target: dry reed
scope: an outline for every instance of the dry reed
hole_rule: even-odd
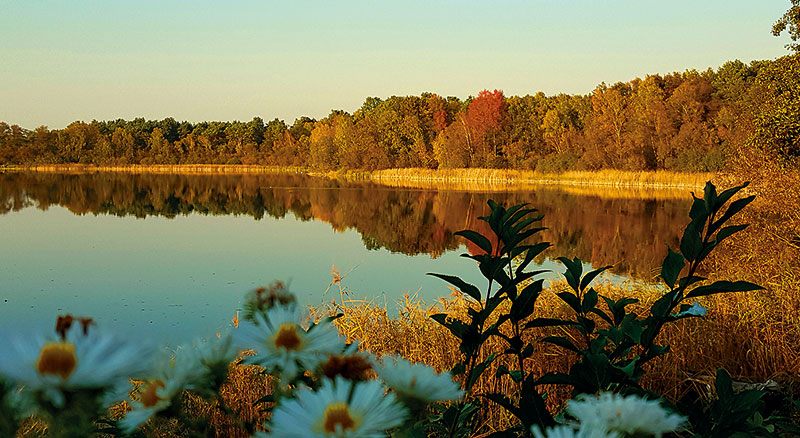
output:
[[[571,171],[558,174],[545,174],[536,172],[505,169],[486,169],[476,168],[439,170],[411,168],[371,171],[343,171],[324,173],[313,172],[301,167],[250,165],[187,164],[171,165],[165,164],[104,166],[77,164],[54,164],[22,167],[18,166],[5,167],[0,170],[71,173],[114,172],[128,173],[185,174],[248,174],[279,173],[305,173],[311,175],[362,181],[369,180],[379,184],[395,187],[478,191],[482,192],[491,191],[526,190],[543,186],[590,187],[616,188],[618,193],[633,188],[648,192],[671,191],[677,196],[681,195],[680,190],[702,188],[705,181],[712,178],[714,174],[661,171],[648,171],[636,172],[612,170],[588,171]]]
[[[76,164],[55,164],[53,165],[39,165],[23,167],[8,167],[0,170],[12,170],[17,171],[22,170],[40,172],[63,173],[73,173],[77,174],[101,172],[112,172],[136,174],[144,174],[148,173],[157,174],[253,174],[286,173],[304,173],[304,168],[279,166],[243,165],[203,164],[188,164],[170,165],[166,164],[138,165],[103,166]]]
[[[703,319],[682,320],[665,328],[658,342],[671,346],[671,353],[653,362],[642,383],[647,388],[662,394],[669,399],[677,400],[695,390],[696,382],[714,374],[716,368],[725,367],[738,380],[763,382],[774,378],[791,391],[800,377],[800,350],[797,342],[798,330],[766,321],[761,313],[738,313],[744,303],[764,299],[758,294],[730,294],[701,300],[708,309],[708,316]],[[412,361],[425,363],[441,371],[449,370],[459,359],[457,340],[445,329],[429,318],[433,313],[447,313],[450,317],[466,320],[469,302],[457,293],[432,305],[407,298],[398,303],[396,315],[391,315],[388,309],[371,303],[352,301],[332,306],[325,311],[344,314],[337,321],[338,329],[352,341],[358,340],[362,348],[377,355],[398,354]],[[527,371],[539,376],[550,371],[566,372],[576,359],[575,354],[549,344],[537,344],[533,357],[526,363]],[[657,287],[632,284],[625,286],[602,285],[598,287],[601,294],[616,299],[623,296],[639,298],[640,302],[629,307],[630,311],[646,316],[650,305],[662,293]],[[567,286],[558,284],[548,289],[539,299],[534,317],[568,318],[571,312],[554,294]],[[500,378],[493,377],[497,366],[506,363],[501,360],[486,372],[476,388],[476,392],[500,392],[512,395],[517,389],[507,376]],[[481,416],[483,432],[505,428],[510,420],[497,406],[484,401]],[[543,388],[549,393],[548,406],[555,412],[569,396],[569,388],[551,386]],[[567,328],[531,329],[527,334],[532,341],[545,336],[571,334]],[[499,338],[491,338],[484,347],[482,355],[505,350],[506,345]],[[496,312],[508,310],[501,306]]]
[[[800,360],[798,314],[783,314],[796,309],[777,309],[775,314],[765,315],[763,307],[753,308],[752,303],[777,301],[769,289],[761,292],[742,294],[728,294],[701,300],[708,309],[707,318],[682,320],[665,328],[658,342],[671,346],[671,353],[652,363],[642,383],[647,388],[675,401],[695,389],[697,381],[707,381],[717,367],[725,367],[738,380],[763,382],[767,379],[775,379],[791,392],[800,378]],[[429,317],[435,313],[447,313],[450,317],[466,320],[470,301],[454,290],[451,296],[430,304],[406,296],[392,310],[370,301],[353,300],[341,295],[340,302],[311,310],[314,317],[342,313],[336,322],[339,331],[351,341],[358,341],[361,348],[378,356],[398,354],[414,362],[424,363],[440,371],[448,371],[459,359],[458,343],[448,331]],[[232,364],[229,380],[223,387],[222,394],[226,404],[244,421],[263,422],[267,417],[254,402],[270,392],[270,383],[258,367]],[[552,371],[566,372],[576,359],[575,354],[546,343],[537,343],[533,356],[525,364],[527,371],[537,375]],[[248,435],[219,410],[216,403],[209,403],[191,395],[186,401],[189,410],[200,418],[207,418],[219,437],[242,438]],[[616,299],[622,296],[637,297],[641,302],[629,306],[629,310],[643,315],[662,291],[654,287],[639,284],[617,285],[597,285],[600,294]],[[533,317],[569,318],[571,311],[554,295],[568,286],[556,283],[540,295]],[[514,366],[501,358],[486,372],[475,388],[476,393],[501,392],[513,396],[518,388],[506,376],[497,379],[494,374],[499,364]],[[482,434],[507,427],[512,420],[501,409],[487,401],[476,399],[482,406],[478,432]],[[569,387],[546,386],[548,407],[553,411],[558,410],[569,396]],[[147,437],[186,436],[175,424],[160,424],[155,428],[148,428]],[[534,341],[548,335],[571,335],[567,328],[541,328],[527,331],[528,340]],[[506,349],[503,341],[495,337],[486,342],[481,357]],[[24,437],[41,436],[42,424],[28,421]],[[118,417],[125,409],[124,405],[115,409]],[[495,314],[508,310],[506,306],[500,306]]]
[[[637,172],[613,170],[585,171],[570,171],[558,174],[547,174],[529,171],[502,169],[468,169],[389,169],[372,172],[369,177],[372,181],[387,185],[417,188],[454,188],[464,190],[502,190],[522,186],[532,187],[545,185],[582,186],[668,188],[692,189],[700,188],[714,175],[707,173],[693,173],[662,171],[647,171]]]

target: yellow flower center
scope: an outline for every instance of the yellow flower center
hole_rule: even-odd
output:
[[[157,390],[161,388],[165,388],[165,384],[161,379],[157,379],[147,383],[144,389],[141,393],[141,401],[143,406],[148,408],[155,406],[158,402],[164,400],[157,395]]]
[[[51,342],[44,345],[41,350],[36,365],[37,372],[41,375],[56,375],[66,380],[74,371],[77,365],[77,358],[75,354],[75,345],[65,342]]]
[[[303,340],[298,333],[297,325],[293,323],[285,323],[280,325],[277,333],[274,338],[274,343],[277,348],[281,348],[292,351],[295,350],[301,350],[304,344]]]
[[[359,418],[354,418],[350,411],[348,404],[345,402],[333,402],[325,409],[323,423],[323,430],[325,434],[332,434],[348,430],[355,430],[360,426],[361,422]]]

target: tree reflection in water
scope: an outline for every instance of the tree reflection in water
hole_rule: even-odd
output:
[[[481,230],[485,223],[476,218],[486,213],[488,198],[508,205],[528,203],[544,215],[543,225],[549,228],[538,237],[554,244],[544,255],[578,257],[596,266],[613,264],[615,273],[646,280],[654,277],[667,245],[677,246],[681,230],[687,220],[690,194],[681,199],[638,199],[592,195],[575,195],[552,188],[506,192],[480,192],[391,188],[368,182],[348,182],[299,174],[181,175],[111,173],[46,173],[10,172],[0,174],[0,213],[4,214],[31,206],[45,210],[52,205],[62,206],[75,214],[102,214],[143,217],[155,215],[169,218],[192,214],[219,215],[247,215],[257,219],[267,216],[282,218],[290,214],[301,220],[317,220],[329,223],[335,230],[356,229],[368,249],[382,248],[406,254],[429,254],[436,257],[463,244],[453,233],[466,228]]]

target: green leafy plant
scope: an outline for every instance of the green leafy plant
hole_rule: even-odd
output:
[[[766,418],[763,415],[764,404],[763,399],[767,391],[755,389],[746,390],[736,393],[733,388],[731,377],[724,369],[717,369],[715,384],[715,400],[708,406],[703,406],[696,403],[684,407],[694,427],[694,433],[695,437],[714,438],[735,438],[758,437],[770,438],[780,436],[774,423],[778,419],[770,417]]]
[[[691,221],[685,229],[678,253],[669,248],[661,269],[661,278],[669,289],[650,306],[649,314],[643,317],[626,309],[638,300],[625,297],[616,300],[600,295],[588,285],[609,266],[594,270],[582,276],[582,263],[577,259],[559,259],[567,268],[563,275],[572,291],[557,293],[558,297],[574,312],[574,318],[566,321],[533,321],[529,324],[537,326],[571,326],[580,333],[577,337],[559,336],[545,338],[541,341],[553,343],[578,354],[578,359],[567,373],[550,373],[537,380],[538,384],[551,383],[572,385],[574,394],[604,391],[642,391],[638,383],[645,372],[644,365],[669,352],[669,345],[660,345],[657,340],[665,325],[685,318],[705,316],[705,309],[697,303],[689,304],[695,298],[719,293],[753,291],[762,287],[745,281],[716,281],[708,285],[705,277],[698,275],[699,266],[723,240],[743,229],[748,225],[726,225],[729,220],[753,200],[752,196],[733,201],[723,210],[728,201],[746,185],[732,188],[718,194],[714,185],[709,182],[705,186],[703,198],[694,197],[690,212]]]
[[[465,256],[476,261],[481,272],[488,282],[485,292],[457,277],[440,274],[432,274],[452,284],[475,301],[465,322],[449,318],[444,314],[433,315],[433,319],[445,326],[459,340],[462,359],[453,369],[453,375],[464,375],[464,390],[471,395],[475,384],[492,362],[503,356],[514,357],[515,367],[498,366],[497,376],[508,375],[519,387],[516,395],[492,393],[476,394],[501,406],[519,421],[517,425],[491,436],[515,436],[529,433],[531,426],[548,427],[555,421],[545,407],[545,396],[535,388],[544,384],[570,385],[574,395],[605,391],[646,394],[639,383],[646,370],[647,363],[669,352],[669,346],[658,344],[659,334],[666,325],[682,319],[705,316],[705,309],[693,300],[712,294],[759,290],[760,286],[744,281],[717,281],[710,283],[699,272],[700,265],[723,240],[744,229],[747,225],[728,225],[729,221],[753,200],[752,196],[729,202],[747,184],[717,193],[715,185],[708,182],[702,198],[694,197],[689,215],[691,220],[684,232],[678,251],[669,248],[661,268],[661,276],[667,291],[651,305],[647,315],[640,315],[627,308],[639,300],[623,297],[615,300],[599,294],[590,284],[611,266],[600,267],[584,274],[581,259],[558,258],[566,268],[564,277],[570,289],[556,294],[572,312],[571,318],[531,318],[536,302],[542,291],[543,280],[534,278],[544,271],[525,271],[533,259],[548,247],[548,243],[526,244],[526,240],[544,228],[532,226],[541,221],[542,216],[530,216],[536,211],[521,205],[505,208],[489,200],[490,214],[480,218],[490,225],[492,235],[486,236],[470,230],[457,233],[484,250],[482,254]],[[575,354],[577,358],[567,373],[551,372],[535,377],[525,368],[525,359],[531,357],[535,347],[522,335],[527,329],[557,327],[565,334],[539,339]],[[450,425],[445,436],[459,436],[476,410],[470,401],[448,408],[437,420]],[[481,348],[491,336],[502,338],[508,346],[504,351],[494,352],[481,361],[477,360]],[[490,316],[507,299],[511,305],[490,324]],[[503,324],[510,324],[510,330],[500,331]]]
[[[488,223],[493,233],[489,238],[469,229],[456,233],[477,245],[483,253],[465,256],[477,262],[481,273],[488,282],[484,291],[454,275],[432,274],[452,284],[474,300],[474,306],[469,309],[467,322],[449,318],[444,313],[431,316],[459,339],[462,358],[451,371],[456,376],[463,376],[463,388],[469,395],[481,376],[495,360],[502,356],[511,356],[516,366],[498,368],[498,375],[508,375],[519,387],[519,395],[515,401],[505,394],[497,393],[479,394],[485,398],[498,404],[520,421],[513,431],[527,431],[534,425],[545,427],[554,424],[554,420],[545,407],[543,395],[537,391],[533,377],[525,368],[525,360],[533,354],[534,347],[523,339],[524,322],[532,315],[536,301],[543,289],[543,279],[535,279],[542,271],[525,271],[531,262],[548,247],[549,243],[526,244],[526,240],[545,228],[535,226],[544,216],[533,214],[537,211],[520,204],[507,209],[490,200],[490,215],[479,218]],[[467,435],[472,432],[469,421],[479,409],[474,403],[468,401],[448,407],[433,422],[439,425],[439,432],[450,437]],[[490,354],[484,360],[478,360],[481,347],[492,336],[501,337],[508,346],[504,351]],[[507,299],[510,303],[509,311],[498,316],[495,322],[489,323],[490,317],[497,307]],[[503,334],[498,328],[507,322],[511,327],[511,334]]]

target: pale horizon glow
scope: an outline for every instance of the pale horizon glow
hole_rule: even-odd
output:
[[[463,99],[484,89],[502,89],[506,95],[589,93],[601,82],[612,83],[656,73],[716,68],[727,61],[773,59],[788,53],[784,47],[789,38],[770,35],[771,26],[790,6],[788,1],[719,0],[658,2],[649,0],[501,1],[380,1],[212,2],[208,1],[70,2],[44,0],[5,3],[0,18],[0,120],[32,129],[42,124],[58,130],[75,121],[173,117],[180,121],[282,119],[289,123],[303,115],[321,119],[334,108],[354,112],[368,96],[418,95],[425,91]]]

